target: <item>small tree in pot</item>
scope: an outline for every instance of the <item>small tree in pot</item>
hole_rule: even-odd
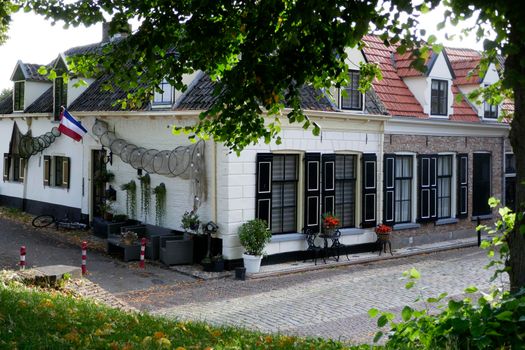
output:
[[[244,265],[246,269],[246,273],[254,273],[259,272],[264,248],[268,242],[269,243],[272,235],[265,220],[258,219],[253,219],[243,224],[238,231],[240,242],[246,251],[243,255]]]

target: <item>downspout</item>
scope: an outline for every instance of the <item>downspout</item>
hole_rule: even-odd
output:
[[[218,177],[217,170],[218,169],[217,162],[218,157],[217,154],[218,150],[217,148],[216,141],[213,140],[212,144],[213,149],[212,153],[213,173],[212,187],[213,187],[212,191],[213,195],[212,208],[212,219],[217,225],[217,216],[218,218],[217,211],[217,175]]]
[[[501,197],[502,197],[501,201],[502,204],[506,204],[506,193],[505,182],[506,178],[505,175],[506,163],[505,165],[506,160],[505,153],[506,155],[505,146],[505,136],[502,136],[502,169],[503,173],[501,177],[501,182],[502,180],[501,187]]]
[[[380,187],[376,182],[377,189],[378,195],[377,193],[377,198],[381,198],[381,201],[377,200],[376,209],[377,213],[376,218],[377,216],[377,224],[383,223],[383,209],[382,211],[383,205],[384,195],[383,191],[384,185],[383,186],[384,176],[384,166],[383,162],[384,156],[384,146],[385,128],[386,120],[383,120],[380,127],[379,150],[379,156],[378,163],[380,160],[381,167],[379,170],[379,166],[377,170],[381,176],[382,181]],[[380,178],[378,174],[375,175],[378,180]]]

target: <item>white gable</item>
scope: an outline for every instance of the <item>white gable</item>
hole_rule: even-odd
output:
[[[435,79],[439,79],[448,80],[452,79],[452,74],[448,64],[447,63],[444,55],[442,51],[435,60],[430,72],[429,71],[428,76]]]

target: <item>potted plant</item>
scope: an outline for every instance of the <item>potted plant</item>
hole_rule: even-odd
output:
[[[187,232],[189,231],[194,233],[198,233],[198,231],[200,223],[199,215],[193,210],[191,211],[187,211],[183,214],[181,222],[183,229]]]
[[[384,224],[380,224],[375,228],[375,232],[379,241],[389,241],[390,239],[390,234],[392,231],[392,227],[389,226]]]
[[[240,227],[238,232],[241,245],[244,247],[246,252],[243,255],[244,265],[246,269],[246,273],[254,273],[259,272],[264,248],[270,241],[272,235],[265,220],[258,219],[254,219],[245,223]]]
[[[330,213],[326,213],[322,215],[322,224],[325,235],[333,235],[334,231],[340,226],[340,220],[334,215]]]

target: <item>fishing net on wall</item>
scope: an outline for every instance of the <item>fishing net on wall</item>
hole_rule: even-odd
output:
[[[45,134],[35,137],[31,136],[31,129],[26,134],[22,134],[15,121],[10,145],[10,154],[16,154],[23,158],[28,159],[33,155],[35,155],[40,152],[49,147],[61,133],[57,127],[53,127],[50,132],[46,132]]]
[[[28,158],[33,155],[35,155],[40,152],[47,148],[54,142],[56,138],[60,136],[61,134],[57,127],[53,127],[51,131],[39,136],[35,137],[26,134],[21,138],[19,146],[19,152],[20,156],[24,158]]]
[[[166,150],[148,149],[138,146],[123,139],[117,137],[114,132],[108,130],[108,123],[97,120],[92,129],[94,135],[98,137],[103,146],[108,148],[115,155],[119,156],[123,162],[130,164],[134,169],[142,169],[151,174],[156,174],[171,177],[180,177],[184,179],[188,179],[192,181],[193,191],[195,198],[195,205],[199,206],[201,200],[205,200],[207,195],[206,176],[204,156],[205,145],[203,140],[187,146],[179,146],[172,150]]]

